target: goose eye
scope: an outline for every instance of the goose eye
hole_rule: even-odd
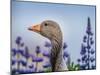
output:
[[[46,23],[43,25],[47,26],[49,24]]]

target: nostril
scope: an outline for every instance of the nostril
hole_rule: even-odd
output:
[[[28,30],[32,30],[32,28],[28,28]]]

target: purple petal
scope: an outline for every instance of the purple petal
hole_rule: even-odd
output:
[[[51,43],[47,42],[45,42],[45,47],[51,47]]]
[[[10,51],[12,52],[12,56],[15,56],[17,52],[18,51],[14,48]]]
[[[42,66],[45,68],[51,67],[51,64],[46,64]]]
[[[67,45],[64,41],[63,49],[66,49],[67,47]]]
[[[50,53],[46,52],[43,52],[43,56],[45,56],[49,58],[50,57]]]
[[[21,38],[22,39],[19,35],[16,40],[16,44],[18,44],[18,46],[21,42]]]
[[[36,52],[37,54],[41,52],[40,47],[38,45],[36,48]]]
[[[33,62],[42,62],[43,60],[43,58],[35,58],[34,57]]]

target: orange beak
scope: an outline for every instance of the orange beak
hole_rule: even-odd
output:
[[[28,30],[38,32],[40,32],[40,24],[38,24],[33,26],[32,26],[28,28]]]

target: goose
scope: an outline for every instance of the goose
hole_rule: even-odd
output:
[[[67,66],[63,58],[63,50],[62,46],[63,42],[63,37],[61,29],[58,23],[54,21],[50,20],[46,20],[44,21],[39,24],[33,25],[28,28],[28,30],[35,32],[43,36],[44,37],[45,37],[50,40],[52,46],[50,56],[50,60],[52,72],[63,71],[67,70]]]

